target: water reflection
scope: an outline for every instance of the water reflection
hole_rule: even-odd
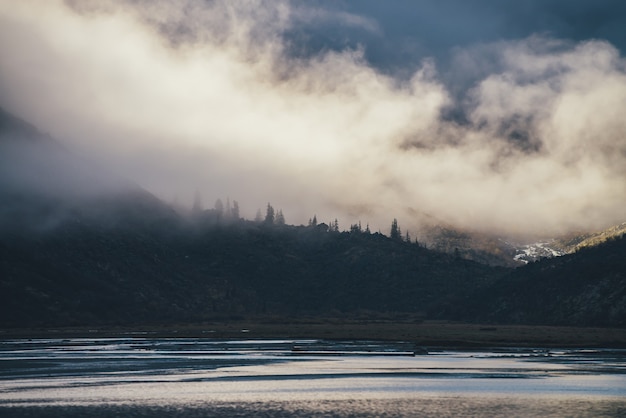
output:
[[[421,414],[432,415],[596,415],[615,416],[626,415],[626,350],[581,350],[505,349],[481,352],[441,351],[415,355],[415,347],[407,343],[387,343],[355,341],[337,342],[314,340],[241,340],[120,338],[116,339],[16,340],[0,342],[0,413],[10,411],[11,415],[74,416],[123,415],[158,416],[162,414],[185,416],[220,415],[248,415],[255,411],[271,416],[314,415],[352,416],[357,415],[397,416]]]

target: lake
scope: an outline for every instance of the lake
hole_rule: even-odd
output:
[[[409,343],[399,342],[301,340],[223,340],[188,338],[103,338],[8,340],[0,341],[0,416],[81,416],[193,417],[208,416],[341,416],[626,416],[626,350],[608,349],[496,349],[477,351],[431,350],[427,353]]]

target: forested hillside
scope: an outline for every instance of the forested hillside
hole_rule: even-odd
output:
[[[576,253],[532,263],[504,275],[488,289],[483,290],[482,298],[490,303],[479,306],[482,313],[481,319],[503,323],[597,325],[626,326],[626,237],[620,236],[609,240],[601,245],[581,249]]]
[[[5,230],[0,240],[0,307],[3,327],[44,325],[123,324],[205,320],[244,316],[275,315],[295,316],[310,315],[338,316],[362,314],[412,313],[424,318],[501,323],[614,326],[626,326],[626,239],[622,238],[566,256],[545,260],[512,270],[492,267],[423,248],[416,244],[389,238],[377,233],[328,231],[324,226],[279,226],[242,220],[226,224],[205,224],[173,219],[168,223],[138,223],[129,218],[115,226],[98,224],[76,219],[47,232],[23,234],[16,230]]]
[[[375,234],[352,232],[330,232],[322,227],[281,227],[242,221],[228,225],[203,227],[195,224],[170,225],[166,228],[140,226],[104,227],[76,221],[58,227],[54,232],[27,236],[15,232],[3,235],[0,241],[0,264],[2,271],[1,305],[3,326],[84,324],[198,320],[240,315],[279,314],[289,315],[342,314],[364,311],[385,312],[414,312],[430,318],[451,318],[458,314],[470,289],[488,283],[500,270],[425,249],[417,245]]]

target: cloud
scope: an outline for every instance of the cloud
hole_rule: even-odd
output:
[[[410,76],[398,78],[372,64],[367,57],[367,45],[352,44],[295,55],[293,32],[299,26],[349,25],[377,37],[385,37],[385,28],[372,19],[344,11],[339,14],[297,2],[149,2],[137,0],[124,2],[0,2],[0,89],[2,105],[107,166],[170,201],[174,196],[189,200],[197,188],[208,201],[229,196],[241,202],[244,215],[250,217],[268,201],[283,209],[290,224],[304,222],[315,213],[321,221],[337,218],[345,225],[360,220],[384,231],[395,216],[404,228],[417,232],[425,214],[472,229],[502,233],[555,233],[573,229],[592,229],[623,221],[623,204],[626,199],[626,127],[621,114],[626,107],[626,74],[624,57],[606,40],[566,41],[543,35],[474,44],[455,49],[445,76],[432,59],[423,59],[410,69]],[[449,80],[464,80],[460,90]]]

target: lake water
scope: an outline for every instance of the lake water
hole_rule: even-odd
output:
[[[205,416],[351,416],[626,416],[626,350],[497,349],[486,351],[432,351],[426,354],[413,354],[415,347],[408,343],[338,342],[315,340],[251,340],[229,341],[198,339],[113,338],[109,339],[49,339],[0,341],[0,416],[135,416],[139,417],[166,416],[196,417]]]

